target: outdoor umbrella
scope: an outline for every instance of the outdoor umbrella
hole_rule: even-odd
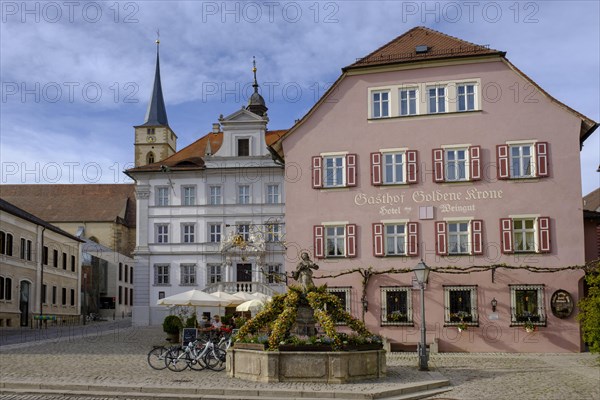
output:
[[[199,290],[193,289],[194,290],[187,291],[163,298],[158,300],[157,305],[178,306],[212,306],[217,307],[230,305],[232,300],[222,299],[220,298]]]
[[[241,312],[251,311],[255,311],[263,307],[265,304],[262,300],[256,299],[252,300],[250,300],[245,302],[241,304],[236,307],[236,311]]]
[[[209,293],[213,296],[223,299],[231,301],[230,305],[231,304],[234,304],[236,300],[237,302],[239,299],[232,294],[226,292],[220,291],[215,292]]]
[[[233,296],[241,300],[240,304],[246,301],[259,299],[257,297],[250,294],[246,292],[240,292],[242,291],[235,293]]]
[[[262,293],[258,292],[253,292],[255,293],[251,293],[251,295],[256,297],[261,300],[265,302],[268,302],[272,300],[272,297]]]

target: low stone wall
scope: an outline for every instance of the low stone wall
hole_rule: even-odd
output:
[[[353,351],[347,352],[298,352],[262,351],[231,348],[227,353],[227,361],[226,368],[228,376],[250,381],[267,382],[307,382],[330,383],[345,383],[360,380],[381,378],[386,375],[386,350]]]

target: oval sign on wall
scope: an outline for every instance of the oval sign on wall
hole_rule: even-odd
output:
[[[572,296],[566,291],[562,289],[555,291],[551,298],[551,310],[553,315],[558,318],[566,318],[570,316],[573,311],[574,306]]]

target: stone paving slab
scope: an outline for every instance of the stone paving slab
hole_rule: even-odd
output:
[[[397,389],[402,385],[449,378],[453,388],[450,393],[438,394],[435,398],[469,399],[528,400],[600,399],[600,371],[596,355],[582,354],[443,353],[432,355],[430,361],[431,372],[418,372],[416,353],[388,353],[387,377],[380,380],[334,385],[307,383],[271,383],[249,382],[227,377],[224,372],[186,370],[178,373],[167,370],[153,370],[147,364],[146,355],[153,345],[163,344],[165,335],[158,327],[120,329],[86,337],[63,337],[54,341],[0,348],[0,382],[8,385],[20,382],[58,385],[64,389],[86,384],[90,390],[119,386],[122,396],[127,396],[126,388],[133,387],[141,388],[164,387],[169,392],[192,389],[205,395],[222,396],[221,390],[230,389],[241,390],[245,396],[260,396],[261,392],[277,390],[301,393],[352,393],[360,398]]]

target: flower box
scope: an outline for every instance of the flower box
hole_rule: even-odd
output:
[[[237,342],[234,344],[234,348],[239,349],[251,350],[255,350],[264,351],[268,346],[267,344],[261,343],[241,343]]]
[[[286,351],[313,352],[317,352],[319,351],[324,352],[328,352],[333,351],[332,346],[328,345],[318,345],[304,344],[300,345],[288,344],[282,344],[278,346],[278,351]]]

